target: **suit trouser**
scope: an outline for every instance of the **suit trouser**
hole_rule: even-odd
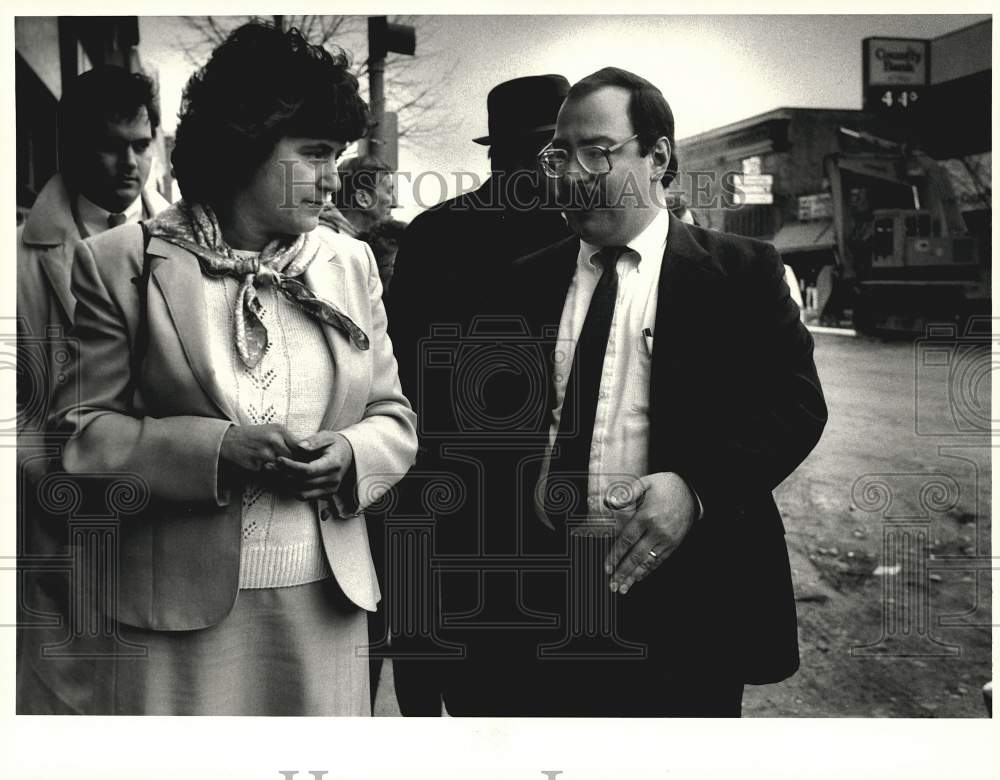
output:
[[[530,671],[499,663],[453,671],[444,695],[446,709],[452,716],[573,717],[741,717],[744,683],[719,673],[686,674],[669,677],[648,662],[584,662],[580,661],[552,662],[541,661]],[[498,676],[507,684],[496,684]]]
[[[551,532],[534,540],[553,563],[551,571],[540,572],[526,565],[522,570],[518,607],[556,617],[553,625],[528,631],[497,626],[465,631],[462,636],[443,632],[442,638],[467,646],[467,658],[449,661],[396,661],[397,692],[403,714],[437,715],[439,705],[433,689],[441,691],[448,711],[454,715],[542,715],[734,717],[740,716],[747,650],[753,639],[739,613],[744,604],[727,573],[734,568],[734,551],[703,544],[698,548],[683,545],[668,562],[624,596],[610,593],[602,564],[610,541],[605,538],[559,536]],[[517,611],[509,604],[496,610],[501,615]],[[706,559],[704,547],[712,551],[715,558]],[[443,590],[457,589],[445,580]]]

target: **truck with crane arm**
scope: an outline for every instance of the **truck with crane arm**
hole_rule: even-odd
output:
[[[984,237],[971,235],[959,206],[951,177],[943,164],[914,148],[843,127],[839,130],[872,150],[830,154],[824,158],[824,172],[831,191],[835,240],[833,265],[821,269],[817,282],[818,304],[823,320],[842,319],[845,311],[853,314],[854,327],[860,332],[884,335],[922,333],[927,324],[945,322],[963,323],[968,317],[990,313],[990,261]],[[984,202],[989,209],[988,187],[983,192]]]

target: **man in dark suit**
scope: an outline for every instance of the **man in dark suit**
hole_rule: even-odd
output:
[[[570,235],[557,210],[539,208],[544,193],[544,177],[538,172],[536,154],[552,137],[556,114],[569,88],[568,80],[558,75],[527,76],[502,83],[492,89],[487,98],[489,134],[473,141],[489,147],[491,174],[476,190],[440,203],[417,216],[408,226],[397,254],[394,280],[396,292],[387,297],[391,332],[401,366],[414,362],[417,353],[409,345],[426,334],[431,323],[465,323],[475,315],[508,310],[509,301],[496,284],[505,284],[512,261]],[[416,370],[405,370],[406,377],[416,380]],[[405,389],[417,393],[416,387]]]
[[[795,469],[817,443],[828,415],[813,359],[813,341],[789,295],[780,258],[768,244],[686,225],[668,213],[664,189],[673,173],[674,121],[662,92],[643,78],[616,68],[605,68],[573,85],[559,113],[554,138],[538,158],[575,235],[516,263],[514,277],[523,311],[540,341],[548,375],[548,445],[536,468],[527,470],[521,491],[523,512],[541,517],[538,553],[553,561],[550,572],[526,575],[524,604],[530,612],[558,614],[558,625],[540,642],[520,715],[739,716],[744,684],[774,682],[790,676],[798,667],[796,618],[783,526],[770,492]]]
[[[419,414],[421,449],[413,475],[398,487],[397,515],[432,516],[435,559],[463,565],[434,575],[442,594],[433,607],[434,638],[411,630],[393,635],[394,679],[401,711],[408,715],[439,715],[442,698],[451,714],[501,714],[515,705],[505,676],[495,676],[495,659],[508,656],[513,634],[503,628],[517,621],[517,578],[509,571],[484,569],[486,558],[519,555],[513,505],[515,486],[514,452],[494,445],[508,434],[505,421],[518,415],[517,405],[509,406],[511,371],[504,343],[518,340],[516,322],[511,320],[510,267],[516,259],[570,235],[558,210],[539,208],[546,189],[535,157],[552,136],[556,115],[570,84],[559,74],[517,78],[494,87],[487,97],[489,135],[473,140],[488,147],[492,174],[478,189],[442,203],[417,216],[406,229],[397,254],[393,284],[386,296],[389,328],[405,393]],[[422,491],[435,476],[463,483],[464,503],[445,512],[426,507]],[[422,588],[419,583],[401,583],[399,569],[387,572],[386,609],[397,626],[414,625],[416,617],[403,615],[402,596]],[[450,650],[462,646],[462,657],[439,658],[439,640],[447,640]],[[433,352],[451,360],[449,370],[427,361]],[[474,373],[471,384],[461,379]]]

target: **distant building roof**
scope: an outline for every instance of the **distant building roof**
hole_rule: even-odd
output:
[[[814,221],[786,223],[770,241],[781,254],[787,253],[828,249],[835,245],[835,236],[832,227],[834,222],[830,219],[822,219]]]
[[[697,134],[678,139],[678,145],[690,145],[712,140],[750,128],[771,121],[791,120],[796,113],[802,113],[819,114],[823,113],[834,114],[859,114],[863,113],[860,109],[842,108],[781,107]]]

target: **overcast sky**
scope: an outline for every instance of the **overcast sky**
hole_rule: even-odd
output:
[[[659,86],[672,106],[679,139],[782,106],[860,109],[861,105],[861,40],[871,36],[931,38],[987,18],[983,15],[773,16],[437,16],[417,18],[417,56],[411,62],[412,75],[440,83],[439,108],[449,119],[448,126],[416,147],[402,147],[399,168],[421,178],[421,200],[432,203],[456,192],[456,171],[469,171],[483,178],[489,173],[485,149],[470,140],[486,133],[486,94],[496,83],[519,76],[560,72],[572,82],[606,65],[616,65],[636,72]],[[177,17],[143,17],[140,50],[144,66],[159,73],[165,128],[173,132],[182,87],[194,67],[177,45],[191,34]],[[401,184],[399,218],[410,219],[418,210],[405,183]],[[360,60],[366,56],[363,39],[343,42]],[[446,191],[440,192],[439,177],[426,175],[428,171],[438,172],[446,183]],[[430,50],[436,52],[432,58],[418,56]]]

